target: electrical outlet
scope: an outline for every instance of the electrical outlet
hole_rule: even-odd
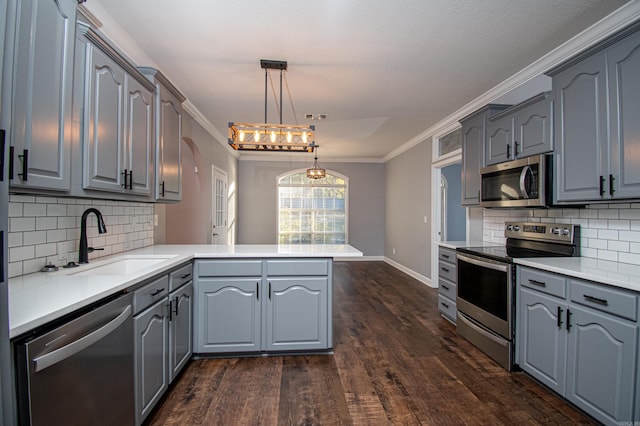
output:
[[[428,218],[425,214],[424,218],[424,222],[425,224],[428,223]]]
[[[158,216],[156,213],[154,216],[154,226],[158,226]]]
[[[392,252],[395,256],[396,252],[396,249],[394,248],[392,248]]]

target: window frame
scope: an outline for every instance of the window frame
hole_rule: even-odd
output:
[[[326,176],[331,175],[341,179],[344,181],[344,192],[345,198],[344,202],[345,230],[345,240],[344,244],[349,244],[349,178],[341,173],[328,169],[326,169]],[[280,244],[280,179],[289,176],[301,173],[306,174],[307,167],[288,171],[276,176],[276,235],[278,244]],[[330,185],[322,184],[323,179],[319,179],[309,184],[286,184],[281,186],[292,187],[308,187],[312,188],[323,187],[340,187],[337,185]]]

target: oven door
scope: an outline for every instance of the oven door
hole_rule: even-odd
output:
[[[512,340],[512,271],[511,264],[464,253],[457,253],[457,269],[458,273],[457,294],[457,309],[464,314],[490,330],[508,340]]]

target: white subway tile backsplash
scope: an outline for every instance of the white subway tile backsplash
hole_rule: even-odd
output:
[[[640,264],[640,203],[625,203],[621,204],[605,204],[589,205],[582,209],[573,208],[540,210],[534,209],[512,210],[504,209],[500,210],[488,209],[483,209],[483,240],[487,242],[503,244],[505,242],[503,227],[506,221],[522,221],[552,223],[570,223],[580,225],[581,229],[580,243],[581,256],[599,259],[616,261],[635,264]]]
[[[71,261],[77,261],[80,230],[80,218],[85,209],[92,207],[98,208],[103,215],[107,228],[107,234],[98,234],[97,229],[97,222],[94,215],[89,215],[87,222],[88,227],[87,232],[89,246],[105,249],[89,254],[90,259],[100,257],[154,244],[153,221],[154,207],[150,204],[118,201],[65,198],[23,195],[11,195],[9,203],[9,231],[7,240],[9,249],[8,277],[13,277],[38,271],[49,262],[59,266]]]

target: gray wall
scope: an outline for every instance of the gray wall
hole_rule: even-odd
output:
[[[430,278],[431,238],[431,140],[421,143],[385,163],[386,173],[386,192],[385,209],[386,213],[385,232],[385,247],[384,252],[386,257],[417,273]],[[428,220],[424,221],[425,215]]]
[[[461,164],[453,164],[441,169],[441,172],[447,180],[448,185],[447,198],[447,240],[452,241],[460,241],[466,239],[466,209],[461,204],[462,195],[461,188]]]
[[[238,179],[238,244],[277,244],[277,177],[283,173],[299,169],[305,169],[311,166],[312,161],[259,161],[239,160]],[[383,256],[385,212],[385,166],[381,163],[332,163],[320,161],[321,167],[341,174],[349,178],[348,200],[349,212],[348,224],[349,230],[348,243],[363,252],[365,256]]]
[[[160,230],[156,232],[156,244],[211,244],[211,236],[212,164],[226,172],[228,188],[232,191],[228,207],[230,213],[229,226],[234,234],[236,203],[235,190],[237,186],[237,159],[224,147],[211,136],[202,126],[185,114],[185,122],[183,126],[182,161],[182,201],[176,204],[156,205],[156,213]]]

